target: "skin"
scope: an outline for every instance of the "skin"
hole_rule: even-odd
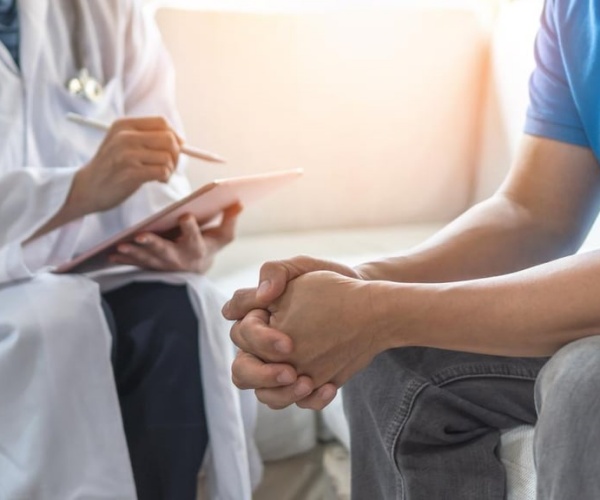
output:
[[[549,356],[571,341],[600,332],[600,312],[595,299],[600,295],[600,252],[573,255],[586,235],[600,206],[600,166],[590,149],[526,135],[516,161],[503,185],[491,198],[473,207],[428,241],[406,255],[360,265],[354,269],[304,256],[263,265],[259,288],[238,291],[223,310],[225,317],[236,320],[230,335],[240,350],[232,368],[233,380],[240,388],[256,390],[257,398],[276,409],[295,403],[304,408],[322,409],[334,398],[337,389],[381,352],[397,347],[420,346],[511,356]]]
[[[132,195],[145,183],[153,181],[167,183],[177,166],[183,141],[171,128],[163,117],[143,117],[117,120],[111,127],[91,161],[77,172],[64,205],[30,240],[37,238],[65,224],[89,214],[108,210],[117,206]],[[221,225],[202,231],[193,215],[183,216],[179,222],[181,236],[174,241],[166,240],[155,234],[145,233],[137,236],[135,244],[122,245],[118,249],[118,253],[110,257],[114,263],[131,265],[158,271],[183,271],[205,273],[211,265],[215,255],[221,248],[233,240],[237,216],[242,209],[238,205],[224,211]]]

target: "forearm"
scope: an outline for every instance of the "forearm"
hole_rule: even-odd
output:
[[[85,181],[83,178],[86,172],[82,169],[75,174],[68,193],[63,204],[54,215],[33,234],[27,241],[27,243],[65,225],[92,212],[93,208],[84,191],[83,186]]]
[[[505,196],[500,194],[472,208],[435,236],[405,255],[365,264],[357,267],[358,272],[367,279],[417,283],[461,281],[510,273],[574,253],[580,243],[580,235],[561,234],[552,227],[535,220],[526,210]]]
[[[422,346],[508,356],[550,356],[563,345],[580,338],[600,333],[600,251],[569,257],[509,275],[462,282],[439,284],[410,284],[374,283],[373,296],[378,324],[379,340],[383,348],[407,346]]]
[[[514,164],[507,178],[495,196],[469,210],[444,230],[406,256],[360,266],[357,271],[368,279],[377,279],[410,282],[446,282],[473,279],[511,273],[574,253],[583,240],[600,208],[600,166],[591,150],[547,139],[525,136]]]

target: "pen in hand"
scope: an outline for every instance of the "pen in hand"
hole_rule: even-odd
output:
[[[195,147],[184,144],[181,147],[181,153],[185,154],[191,157],[197,158],[206,161],[218,163],[225,163],[225,159],[213,153],[205,151]],[[67,113],[67,119],[75,123],[103,131],[107,131],[110,129],[110,125],[95,119],[88,118],[75,113]]]

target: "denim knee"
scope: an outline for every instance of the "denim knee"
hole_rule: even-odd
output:
[[[568,344],[559,350],[548,362],[541,371],[536,383],[535,394],[536,407],[539,413],[548,397],[552,397],[553,401],[561,401],[564,411],[578,407],[579,400],[584,403],[591,397],[596,397],[600,383],[600,335],[581,339]]]

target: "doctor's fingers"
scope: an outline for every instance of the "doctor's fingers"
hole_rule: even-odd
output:
[[[132,246],[134,250],[142,247],[144,251],[162,260],[170,262],[174,260],[177,254],[176,245],[171,241],[161,237],[153,233],[143,233],[136,236],[135,241],[140,247]]]
[[[174,133],[181,145],[184,142],[174,130],[168,121],[163,116],[147,116],[145,117],[128,117],[115,120],[111,126],[109,133],[125,130],[152,131],[164,131],[168,130]]]
[[[222,248],[232,242],[235,238],[238,217],[243,209],[240,204],[236,204],[229,207],[224,210],[222,220],[219,226],[202,231],[202,237],[215,243],[218,249]]]
[[[199,246],[202,254],[206,253],[206,242],[203,240],[200,228],[197,219],[191,214],[187,214],[180,217],[178,221],[181,234],[179,240],[185,243],[191,244],[195,246]]]
[[[290,385],[297,381],[297,374],[294,368],[288,364],[266,363],[253,355],[239,350],[232,365],[232,380],[235,385],[242,390],[262,388],[272,388]]]
[[[163,131],[150,131],[144,132],[133,130],[123,130],[115,133],[106,139],[116,147],[124,151],[131,150],[145,150],[168,153],[171,157],[172,162],[177,165],[181,148],[181,146],[176,135],[171,130]]]
[[[130,265],[158,271],[171,271],[180,270],[177,266],[177,251],[174,244],[171,242],[151,233],[145,233],[136,237],[137,245],[127,244],[122,244],[117,247],[118,253],[111,255],[111,261],[119,264]]]
[[[129,170],[125,174],[129,174],[135,177],[139,184],[150,181],[168,182],[176,167],[170,154],[161,151],[141,150],[132,152],[128,152],[122,155],[117,161],[117,167]]]
[[[214,253],[210,247],[209,242],[205,240],[202,234],[197,219],[191,214],[183,215],[179,220],[179,226],[181,235],[177,240],[177,244],[183,248],[193,259],[209,259],[205,264],[200,266],[201,272],[205,272],[211,264],[211,260]],[[208,267],[204,267],[208,264]]]
[[[269,326],[268,323],[270,316],[268,312],[264,310],[258,309],[249,312],[242,320],[236,322],[231,329],[230,335],[231,339],[241,350],[255,355],[264,361],[275,362],[285,362],[289,357],[293,350],[293,343],[291,338],[283,333]]]

